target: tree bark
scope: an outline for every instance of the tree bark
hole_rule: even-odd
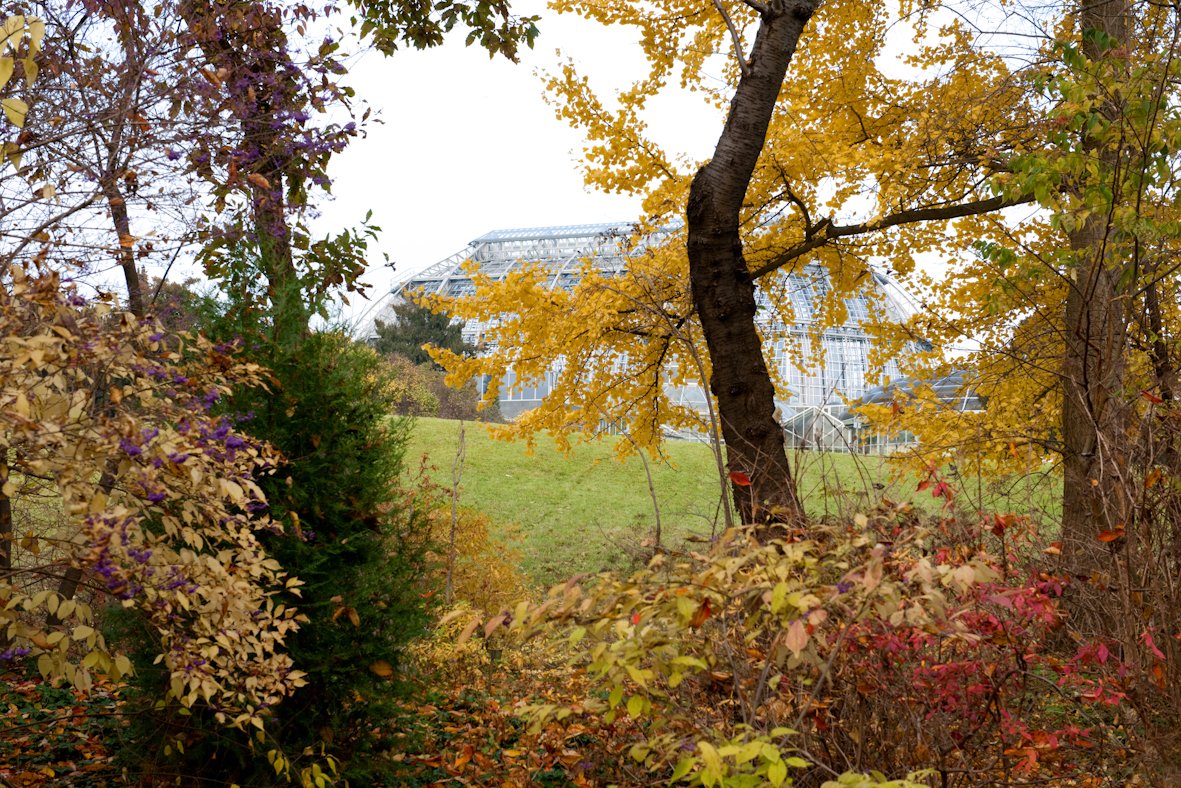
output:
[[[1109,226],[1110,212],[1094,212],[1069,237],[1076,265],[1065,303],[1062,422],[1064,485],[1063,497],[1062,552],[1064,567],[1079,581],[1076,608],[1102,603],[1115,576],[1115,553],[1123,549],[1124,539],[1099,541],[1102,531],[1116,533],[1130,526],[1133,509],[1128,471],[1129,443],[1125,384],[1128,307],[1119,285],[1124,264]],[[1117,41],[1127,41],[1127,0],[1088,0],[1079,4],[1081,31],[1099,30]],[[1083,149],[1110,172],[1116,167],[1118,151],[1088,140]],[[1093,37],[1084,36],[1083,51],[1090,60],[1098,60],[1102,53]],[[1113,120],[1118,109],[1108,101],[1099,110]],[[1112,191],[1118,200],[1118,185]]]
[[[219,6],[188,1],[181,5],[181,13],[194,44],[199,48],[215,71],[224,67],[231,83],[250,86],[244,94],[232,96],[228,106],[242,130],[241,151],[244,165],[249,166],[249,174],[239,173],[231,177],[247,179],[252,203],[252,220],[262,272],[266,279],[271,308],[273,339],[282,344],[290,344],[306,334],[310,318],[302,300],[301,283],[294,262],[285,193],[293,167],[289,147],[278,130],[284,126],[283,112],[292,109],[292,98],[300,89],[292,75],[295,69],[287,52],[281,14],[266,3],[253,3],[247,16],[227,22],[218,16]]]
[[[775,418],[774,392],[755,322],[756,305],[754,280],[745,259],[739,229],[741,208],[766,136],[783,80],[802,31],[819,5],[819,0],[778,0],[760,9],[760,25],[712,159],[699,170],[691,186],[687,208],[688,252],[692,295],[713,364],[709,387],[717,400],[736,508],[743,522],[763,526],[761,534],[771,536],[770,523],[800,525],[804,517],[786,455],[783,429]]]
[[[13,517],[11,498],[0,489],[0,581],[8,581],[12,574],[12,546],[14,538]],[[8,480],[10,469],[7,463],[7,447],[0,447],[0,486]],[[10,643],[7,626],[0,626],[0,651],[7,649]],[[0,603],[7,603],[8,599],[1,599]]]

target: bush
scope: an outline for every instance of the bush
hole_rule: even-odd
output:
[[[429,416],[455,420],[499,422],[501,418],[498,405],[479,409],[481,398],[473,380],[458,389],[450,388],[445,382],[445,374],[431,364],[414,364],[409,358],[392,352],[384,357],[393,370],[391,383],[394,399],[393,412],[405,416]]]
[[[290,655],[307,675],[308,684],[277,710],[277,734],[287,753],[301,753],[308,747],[327,747],[346,763],[345,775],[365,779],[366,757],[381,747],[378,729],[404,647],[426,624],[428,524],[414,488],[405,488],[400,480],[409,421],[389,417],[393,406],[388,369],[374,351],[337,333],[317,333],[289,349],[270,347],[264,361],[276,377],[275,393],[267,397],[243,396],[234,406],[250,416],[249,431],[275,445],[286,459],[265,489],[274,519],[290,526],[289,534],[272,538],[271,553],[305,584],[298,608],[309,619],[290,644]]]
[[[222,407],[238,426],[282,453],[273,474],[259,482],[268,504],[267,520],[279,525],[263,539],[270,555],[291,575],[301,579],[301,594],[276,600],[299,611],[302,628],[286,639],[287,653],[307,684],[270,710],[265,744],[227,740],[197,716],[162,745],[183,741],[183,753],[173,752],[170,766],[160,754],[145,753],[157,777],[170,773],[189,781],[216,780],[258,785],[272,782],[280,768],[298,777],[306,769],[321,768],[330,773],[339,763],[341,775],[357,784],[381,784],[377,754],[386,746],[384,727],[391,703],[401,693],[396,678],[406,645],[424,630],[433,593],[426,498],[413,483],[402,479],[402,461],[410,421],[390,417],[395,389],[389,369],[374,351],[335,332],[313,333],[290,348],[259,342],[248,352],[271,371],[270,391],[240,390]],[[256,756],[259,751],[272,751],[268,762]],[[143,682],[152,682],[151,670],[143,671]]]
[[[526,708],[535,731],[560,720],[581,722],[604,739],[603,754],[623,747],[648,779],[717,785],[820,784],[841,774],[854,781],[879,771],[905,780],[936,773],[941,785],[971,785],[1047,778],[1085,775],[1105,734],[1093,724],[1120,696],[1086,650],[1067,660],[1042,650],[1061,621],[1056,602],[1063,583],[1053,576],[1006,574],[1004,561],[975,546],[936,547],[944,529],[967,530],[945,518],[923,524],[909,506],[888,506],[871,517],[859,516],[851,527],[812,525],[807,538],[759,544],[746,530],[730,529],[707,554],[661,555],[629,579],[606,575],[589,584],[570,582],[551,591],[543,605],[518,607],[512,625],[528,633],[553,632],[559,622],[567,625],[574,663],[591,677],[593,692],[573,702],[534,701]],[[634,725],[622,742],[617,732],[620,720]]]

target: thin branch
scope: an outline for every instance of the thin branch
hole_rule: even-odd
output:
[[[827,219],[820,222],[814,235],[779,254],[752,272],[752,277],[757,279],[778,269],[835,239],[888,229],[897,226],[922,222],[946,220],[981,214],[1035,201],[1032,195],[1023,195],[1017,198],[1008,198],[1001,196],[959,204],[903,211],[877,220],[849,225],[834,225]]]
[[[713,4],[720,14],[731,36],[734,47],[736,57],[742,77],[748,76],[749,72],[749,64],[745,58],[741,40],[739,33],[731,17],[720,0],[713,0]]]

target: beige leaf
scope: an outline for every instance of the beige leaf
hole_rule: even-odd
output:
[[[807,644],[809,636],[801,619],[796,619],[789,627],[785,637],[784,643],[794,656],[798,657]]]

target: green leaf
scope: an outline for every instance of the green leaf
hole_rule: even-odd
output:
[[[669,779],[669,783],[674,783],[684,778],[692,769],[696,762],[695,758],[682,758],[677,764]]]
[[[642,715],[645,705],[645,701],[643,697],[638,695],[632,695],[627,702],[627,709],[628,713],[632,718],[637,719]]]
[[[769,782],[774,786],[779,786],[783,784],[787,775],[787,767],[783,761],[780,761],[769,764],[767,771],[767,777]]]

